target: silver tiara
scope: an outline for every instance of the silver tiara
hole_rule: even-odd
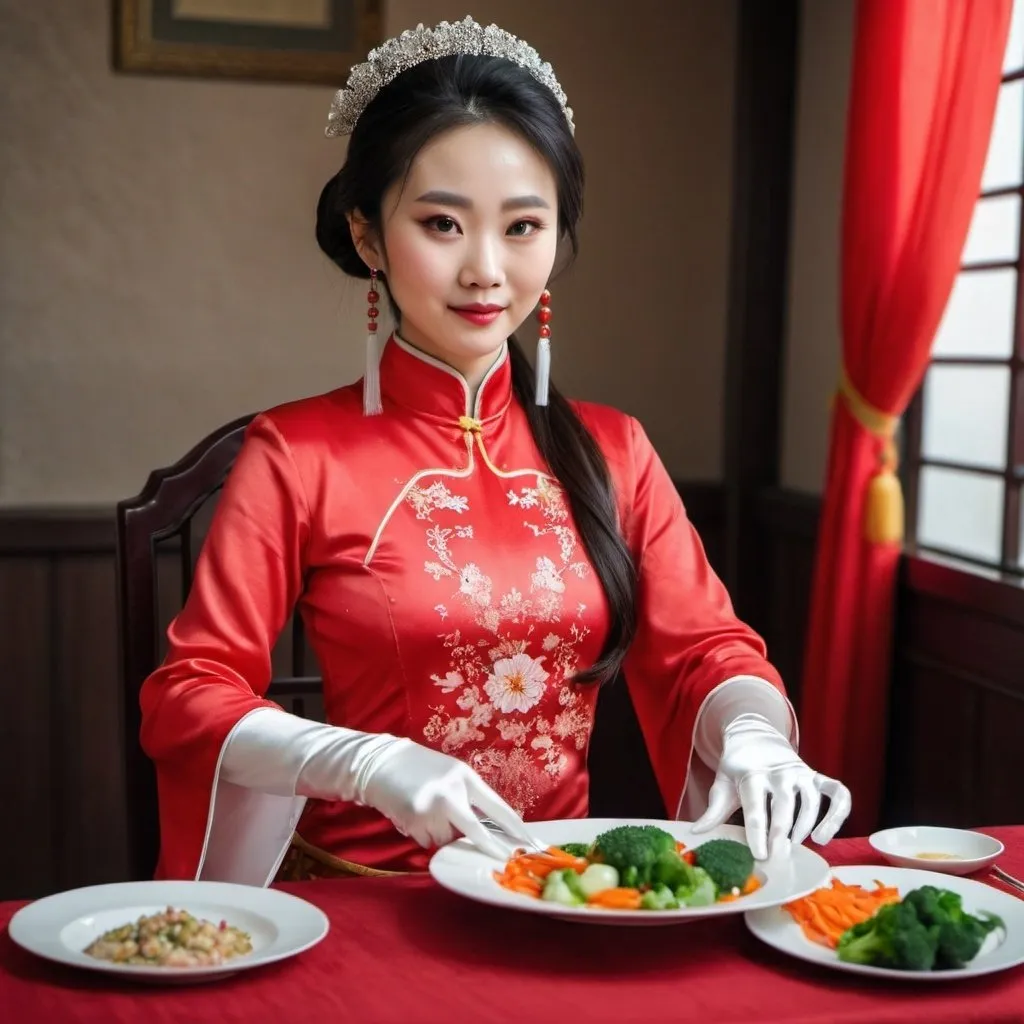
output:
[[[345,87],[338,90],[332,102],[325,134],[330,138],[351,133],[359,117],[380,90],[404,71],[424,61],[461,54],[484,55],[504,58],[520,66],[555,95],[564,112],[571,132],[575,130],[573,113],[549,63],[543,62],[533,47],[493,24],[485,28],[469,17],[453,24],[444,20],[434,28],[426,28],[421,24],[384,43],[370,52],[366,62],[355,66],[351,71]]]

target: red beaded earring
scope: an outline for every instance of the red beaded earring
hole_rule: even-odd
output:
[[[370,288],[367,294],[368,312],[366,351],[366,362],[363,391],[364,415],[376,415],[382,413],[379,372],[380,355],[377,334],[379,311],[377,306],[380,296],[376,288],[378,271],[375,267],[370,269]]]
[[[550,373],[550,341],[551,331],[550,327],[551,313],[550,305],[551,297],[550,291],[545,288],[540,297],[540,307],[537,314],[539,325],[539,336],[536,361],[536,381],[535,404],[546,407],[548,400]]]

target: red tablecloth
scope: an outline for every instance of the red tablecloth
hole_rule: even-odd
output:
[[[445,892],[426,877],[297,883],[283,887],[320,906],[330,916],[331,932],[318,947],[290,961],[206,985],[155,988],[113,984],[98,975],[50,964],[25,953],[10,940],[5,927],[19,903],[0,903],[0,1021],[139,1023],[192,1021],[247,1024],[429,1022],[556,1022],[562,1024],[640,1021],[765,1022],[900,1024],[907,1022],[1024,1022],[1024,967],[977,980],[936,984],[881,982],[816,967],[775,952],[751,937],[740,917],[679,927],[629,928],[586,926],[484,907]],[[1024,878],[1024,827],[986,829],[1007,844],[1003,867]],[[825,850],[832,864],[877,863],[865,840],[839,840]]]

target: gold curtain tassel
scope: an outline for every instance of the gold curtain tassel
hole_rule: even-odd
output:
[[[879,468],[869,481],[865,497],[863,529],[865,538],[872,544],[888,544],[902,542],[905,528],[905,509],[901,484],[896,474],[897,456],[894,438],[899,422],[898,417],[878,409],[861,396],[853,386],[844,368],[841,373],[838,391],[853,416],[862,427],[881,441],[883,446]]]
[[[899,480],[891,468],[884,468],[869,480],[865,501],[864,529],[866,539],[873,544],[888,544],[903,541],[905,520],[903,495]]]

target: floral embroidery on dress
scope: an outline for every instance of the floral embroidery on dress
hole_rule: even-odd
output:
[[[460,513],[466,511],[468,507],[467,498],[453,495],[443,481],[437,481],[424,489],[414,484],[409,489],[405,498],[415,511],[417,519],[429,519],[433,510],[448,509]]]
[[[525,713],[539,702],[545,691],[544,683],[548,676],[541,664],[543,658],[535,660],[524,652],[512,657],[495,661],[484,690],[495,707],[503,713],[515,711]]]
[[[536,623],[562,624],[567,573],[583,580],[591,570],[587,561],[575,560],[578,544],[560,488],[542,476],[536,486],[507,491],[508,506],[540,516],[541,522],[526,520],[523,525],[531,539],[555,538],[558,555],[540,554],[528,574],[528,589],[513,587],[498,595],[493,581],[476,561],[460,561],[461,543],[475,540],[470,522],[449,529],[433,520],[434,511],[449,510],[464,515],[470,511],[468,498],[453,494],[443,482],[409,490],[407,498],[419,519],[429,520],[425,544],[434,557],[423,562],[425,571],[436,583],[448,583],[446,598],[460,601],[486,636],[474,642],[457,629],[441,636],[450,661],[446,674],[430,676],[435,686],[455,704],[430,705],[432,713],[423,730],[423,737],[446,753],[456,754],[468,763],[521,814],[525,814],[556,781],[569,764],[566,750],[584,751],[593,722],[589,703],[566,681],[578,671],[580,646],[591,630],[581,621],[586,605],[576,603],[576,618],[558,631],[550,628],[535,632]],[[447,602],[434,606],[443,621],[449,614]],[[526,625],[525,635],[512,635],[508,628]]]

